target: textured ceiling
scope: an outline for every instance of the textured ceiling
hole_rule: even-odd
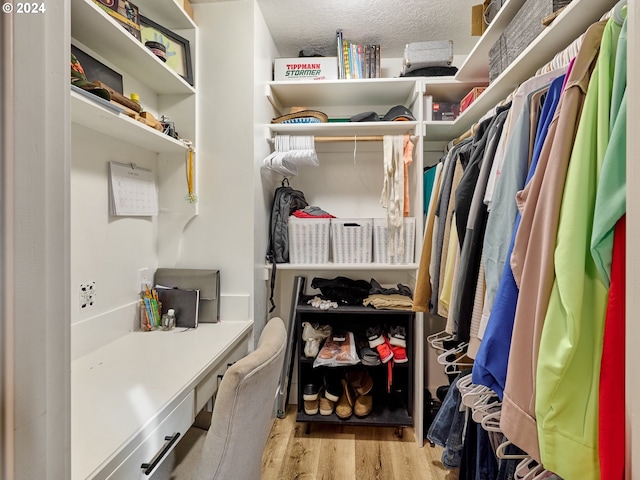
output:
[[[341,27],[345,39],[364,44],[381,44],[382,56],[391,58],[403,56],[404,47],[407,43],[432,40],[454,40],[454,55],[464,55],[470,51],[479,37],[470,37],[471,6],[483,2],[479,0],[257,0],[281,57],[296,57],[301,49],[323,55],[335,55],[335,31]]]

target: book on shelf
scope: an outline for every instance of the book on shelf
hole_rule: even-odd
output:
[[[380,45],[366,45],[353,42],[344,39],[343,30],[339,29],[336,32],[336,49],[338,57],[338,78],[345,79],[380,78]]]

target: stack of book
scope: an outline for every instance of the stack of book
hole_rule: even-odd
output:
[[[336,33],[337,43],[338,71],[338,78],[345,79],[380,78],[380,45],[365,45],[353,43],[343,39],[343,33],[340,28]]]

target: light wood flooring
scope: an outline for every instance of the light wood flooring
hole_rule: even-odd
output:
[[[333,425],[329,424],[312,424],[309,434],[305,433],[307,424],[295,422],[296,405],[289,405],[285,419],[275,419],[262,459],[262,480],[418,480],[457,480],[459,472],[445,469],[440,460],[442,449],[438,447],[433,448],[427,443],[425,447],[419,448],[415,441],[413,429],[406,427],[401,438],[396,437],[396,428]]]

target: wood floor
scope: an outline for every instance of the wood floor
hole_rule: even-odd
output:
[[[309,435],[305,433],[306,424],[295,422],[296,405],[289,405],[285,419],[275,419],[262,459],[262,480],[424,480],[457,480],[458,472],[445,469],[440,460],[442,449],[438,447],[432,448],[428,444],[422,449],[415,443],[413,428],[405,428],[402,438],[397,438],[395,428],[312,424]]]

